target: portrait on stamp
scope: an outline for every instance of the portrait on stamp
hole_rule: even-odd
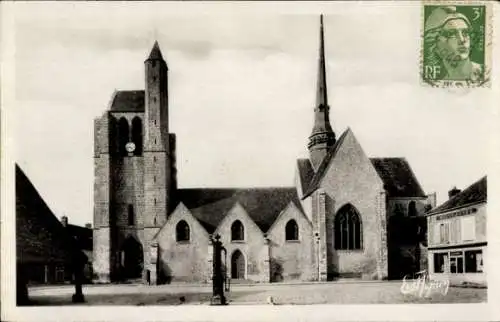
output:
[[[427,82],[444,81],[463,81],[471,83],[480,83],[485,81],[485,31],[486,11],[484,5],[470,6],[472,5],[450,6],[424,5],[423,38],[422,44],[423,48],[423,59],[422,74],[423,80]]]

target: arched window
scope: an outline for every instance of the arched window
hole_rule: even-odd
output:
[[[182,220],[177,224],[176,229],[176,240],[177,242],[184,241],[189,241],[190,239],[190,232],[189,225],[183,220]]]
[[[132,226],[133,224],[134,226],[135,218],[134,209],[132,204],[129,204],[128,207],[128,225]]]
[[[129,141],[129,126],[128,122],[126,118],[122,117],[119,121],[118,128],[118,140],[119,144],[118,149],[121,155],[125,156],[127,153],[125,147],[126,145]]]
[[[134,155],[138,156],[142,156],[143,146],[143,136],[142,121],[139,117],[135,117],[132,121],[132,141],[135,145]]]
[[[298,226],[295,220],[291,219],[293,220],[288,221],[285,227],[285,231],[286,239],[287,241],[294,240],[298,240]]]
[[[234,241],[240,241],[244,240],[244,227],[241,221],[237,220],[232,224],[231,229],[231,240]]]
[[[109,123],[109,130],[108,134],[109,144],[109,152],[112,154],[116,154],[118,151],[117,147],[118,143],[118,121],[112,116],[110,116]]]
[[[410,201],[408,207],[408,216],[416,216],[417,214],[416,205],[415,201]]]
[[[335,249],[346,250],[354,250],[361,249],[362,232],[361,221],[359,214],[355,208],[349,204],[342,207],[337,213],[335,220],[334,234],[335,238]]]

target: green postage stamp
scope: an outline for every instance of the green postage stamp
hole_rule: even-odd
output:
[[[422,24],[421,61],[420,72],[423,83],[436,87],[490,87],[492,43],[491,39],[492,27],[492,8],[488,3],[456,2],[449,2],[423,1],[422,6]]]

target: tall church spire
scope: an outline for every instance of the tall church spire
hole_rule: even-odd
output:
[[[325,58],[324,39],[323,14],[320,17],[320,33],[319,56],[319,60],[317,85],[317,89],[316,106],[318,106],[322,104],[326,106],[328,105],[327,93],[326,76]]]
[[[323,15],[320,15],[320,33],[319,56],[318,77],[317,82],[316,105],[314,109],[314,116],[315,116],[313,129],[309,139],[308,148],[310,152],[310,159],[314,169],[316,170],[326,154],[328,150],[335,142],[335,135],[330,124],[329,117],[329,111],[326,80],[326,66],[325,59],[324,38]]]

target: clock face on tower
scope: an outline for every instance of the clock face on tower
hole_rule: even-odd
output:
[[[128,142],[125,146],[126,151],[130,153],[134,152],[136,147],[135,148],[135,144],[132,142]]]

